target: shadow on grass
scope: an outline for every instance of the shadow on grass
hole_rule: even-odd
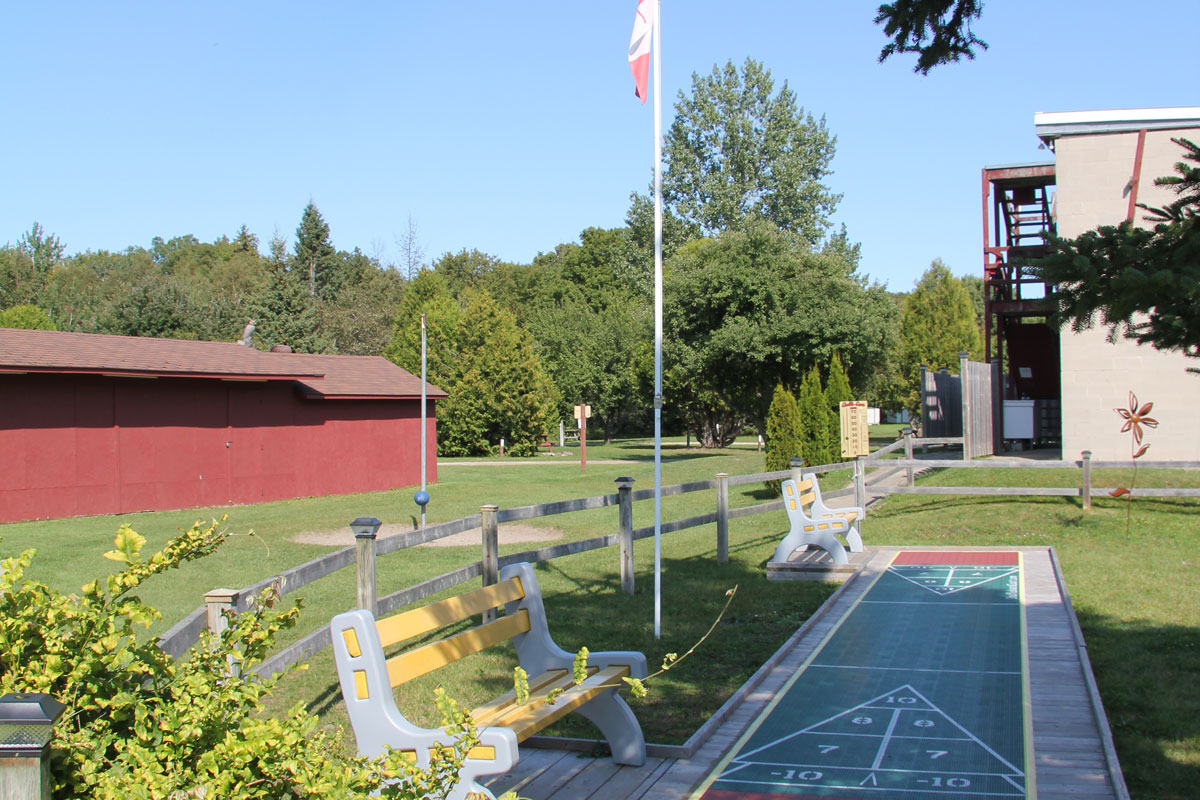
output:
[[[1157,625],[1118,619],[1103,614],[1076,609],[1128,787],[1134,798],[1173,798],[1196,797],[1197,766],[1195,754],[1200,743],[1200,628],[1177,625]]]
[[[1074,497],[1035,496],[922,495],[891,495],[890,498],[906,498],[900,502],[889,502],[885,509],[888,518],[901,518],[914,516],[933,511],[940,512],[964,508],[977,509],[981,512],[996,510],[1018,503],[1024,506],[1042,506],[1059,512],[1072,511],[1084,514],[1080,498]],[[1132,511],[1136,518],[1138,512],[1137,503],[1153,504],[1153,511],[1171,514],[1195,515],[1199,509],[1196,501],[1186,498],[1138,498]],[[1104,500],[1093,496],[1093,508],[1098,511],[1125,511],[1124,501]],[[1085,517],[1067,519],[1056,519],[1057,523],[1072,526],[1079,526]]]

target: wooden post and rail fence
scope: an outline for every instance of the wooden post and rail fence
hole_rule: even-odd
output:
[[[273,584],[284,595],[353,564],[357,568],[356,604],[381,616],[480,576],[485,586],[496,581],[501,566],[520,561],[539,562],[616,545],[621,591],[634,593],[633,542],[653,535],[653,526],[634,528],[633,503],[654,498],[653,489],[634,490],[634,478],[620,477],[614,494],[505,509],[493,504],[482,505],[479,514],[380,539],[375,535],[381,523],[370,516],[353,521],[356,543],[239,590],[219,589],[206,594],[206,605],[195,610],[159,639],[160,648],[177,657],[193,646],[203,629],[219,630],[227,611],[245,611],[254,596]],[[730,520],[782,510],[781,500],[734,508],[729,503],[729,487],[842,470],[853,471],[849,487],[823,493],[827,499],[853,496],[854,505],[864,507],[872,496],[898,494],[1080,497],[1082,508],[1090,509],[1092,496],[1112,492],[1111,488],[1092,486],[1093,469],[1133,467],[1133,461],[1095,461],[1088,450],[1076,461],[1063,460],[915,458],[914,447],[961,445],[962,437],[915,438],[907,428],[899,440],[855,461],[808,467],[795,462],[790,470],[732,476],[721,472],[713,479],[661,487],[663,496],[713,491],[714,511],[661,524],[663,534],[710,524],[716,525],[715,555],[719,564],[728,563]],[[481,559],[382,597],[377,594],[375,561],[384,555],[477,528],[481,531]],[[501,524],[616,505],[617,532],[500,557],[497,531]],[[917,471],[948,468],[1031,469],[1080,469],[1080,481],[1064,487],[917,486]],[[257,673],[272,674],[330,645],[328,626],[323,626],[258,665]],[[1200,497],[1200,489],[1136,488],[1135,497]],[[1200,462],[1137,462],[1140,469],[1167,468],[1200,469]],[[897,482],[888,481],[902,472],[904,476]],[[903,449],[904,458],[890,457]]]

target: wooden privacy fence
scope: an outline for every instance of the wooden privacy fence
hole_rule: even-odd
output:
[[[954,374],[945,369],[931,372],[922,364],[920,376],[921,398],[921,431],[924,436],[935,439],[949,439],[961,444],[968,459],[993,454],[995,441],[1000,436],[996,431],[995,405],[998,401],[999,371],[998,362],[986,363],[969,361],[967,352],[960,354],[960,373]]]
[[[158,639],[161,650],[178,657],[188,650],[205,630],[217,630],[226,611],[244,611],[261,591],[275,585],[282,595],[291,593],[314,581],[354,565],[359,570],[356,593],[359,607],[372,608],[380,616],[480,576],[493,582],[501,566],[521,561],[538,562],[617,545],[621,589],[631,595],[634,590],[632,542],[654,535],[654,526],[633,528],[633,502],[654,498],[654,489],[633,490],[634,478],[617,478],[617,493],[506,509],[490,504],[481,506],[480,513],[400,535],[377,539],[378,521],[371,517],[354,520],[356,542],[240,590],[214,589],[205,595],[206,604],[195,610]],[[382,597],[377,596],[374,562],[378,557],[476,528],[481,530],[481,559]],[[499,524],[605,507],[618,506],[617,533],[517,553],[502,557],[498,556],[498,528]],[[799,476],[797,466],[788,470],[733,476],[721,472],[713,479],[661,487],[663,497],[703,491],[715,492],[715,511],[660,524],[662,534],[716,523],[716,553],[719,564],[728,562],[728,524],[730,520],[783,509],[781,499],[731,510],[728,500],[729,487]],[[329,626],[322,626],[260,664],[256,672],[271,675],[330,645]],[[805,472],[823,473],[843,469],[861,471],[853,461],[804,468]],[[861,491],[864,482],[858,479],[853,487],[825,494],[832,499]]]

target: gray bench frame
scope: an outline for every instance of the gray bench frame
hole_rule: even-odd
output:
[[[519,758],[518,743],[573,710],[594,723],[608,741],[616,764],[639,766],[645,762],[645,744],[641,727],[631,709],[617,691],[624,677],[645,678],[648,672],[644,654],[630,650],[589,653],[589,678],[576,687],[571,680],[575,656],[555,644],[550,636],[540,590],[532,565],[522,562],[501,569],[500,583],[377,622],[370,612],[360,609],[339,614],[331,622],[331,635],[342,694],[360,752],[376,757],[391,748],[409,751],[421,767],[428,767],[433,748],[453,744],[444,729],[420,727],[408,721],[397,709],[391,687],[511,637],[522,668],[528,672],[531,696],[522,704],[512,691],[472,711],[481,743],[464,759],[459,782],[446,800],[463,800],[472,792],[495,798],[477,779],[510,770]],[[495,620],[385,659],[383,647],[470,617],[494,606],[497,597],[513,597],[504,602],[505,614]],[[555,685],[565,691],[551,704],[548,694]],[[391,639],[395,631],[403,631],[401,639]]]

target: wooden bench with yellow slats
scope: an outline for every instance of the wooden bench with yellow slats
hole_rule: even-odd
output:
[[[794,550],[815,547],[825,550],[836,564],[848,564],[847,552],[862,552],[863,546],[858,526],[864,515],[863,509],[858,507],[830,508],[823,503],[815,474],[803,474],[800,483],[790,479],[782,482],[784,506],[790,522],[790,529],[775,551],[772,562],[786,562]]]
[[[513,690],[471,711],[481,741],[464,760],[459,782],[447,800],[460,800],[473,792],[494,796],[475,780],[480,776],[505,772],[518,761],[518,744],[574,710],[594,723],[609,742],[615,763],[638,766],[645,762],[645,741],[636,716],[617,692],[623,677],[645,678],[647,671],[645,655],[630,650],[589,653],[587,679],[576,687],[573,676],[574,655],[557,646],[550,637],[542,597],[531,564],[519,563],[502,568],[499,583],[377,621],[370,612],[360,609],[337,615],[331,622],[332,640],[343,698],[361,753],[380,756],[388,747],[410,752],[420,766],[428,766],[432,749],[452,743],[445,730],[423,728],[404,719],[395,704],[391,688],[511,638],[522,666],[529,676],[529,699],[519,703]],[[503,605],[506,613],[492,621],[384,659],[384,648],[432,632]],[[566,690],[551,703],[547,699],[555,689]]]

